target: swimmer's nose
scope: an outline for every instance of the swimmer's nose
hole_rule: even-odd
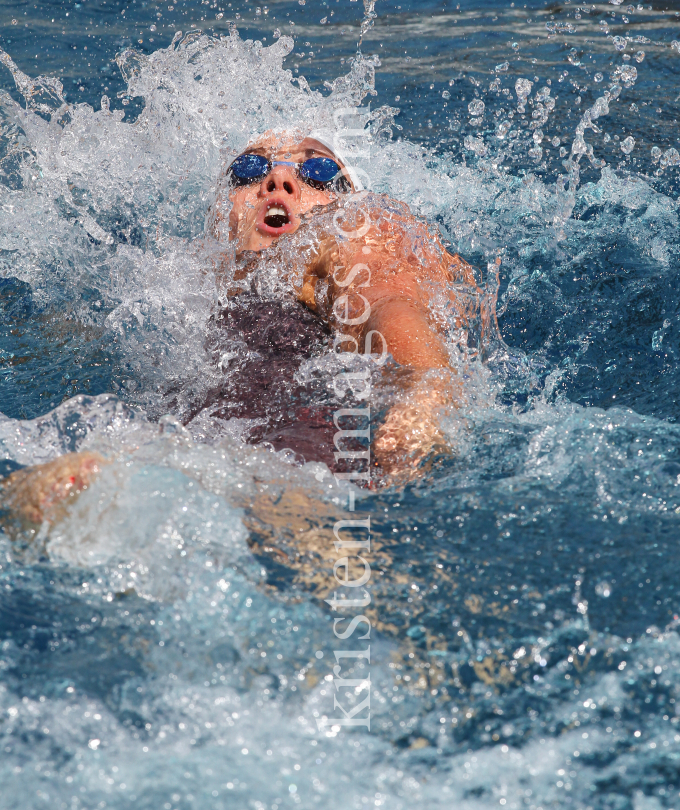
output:
[[[275,165],[270,172],[263,180],[261,184],[260,193],[263,196],[268,196],[274,193],[281,193],[287,195],[296,200],[300,198],[300,186],[295,173],[293,166]]]

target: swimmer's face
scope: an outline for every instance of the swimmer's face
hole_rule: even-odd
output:
[[[253,184],[240,186],[230,191],[229,198],[233,206],[229,216],[229,238],[236,241],[237,252],[245,250],[259,251],[271,245],[279,236],[296,231],[300,224],[300,218],[314,207],[327,205],[337,198],[337,192],[314,188],[298,176],[295,165],[273,165],[268,175]],[[262,155],[272,161],[285,161],[299,165],[309,158],[327,157],[339,162],[333,153],[319,142],[310,138],[296,140],[271,134],[265,136],[245,151],[249,153]]]

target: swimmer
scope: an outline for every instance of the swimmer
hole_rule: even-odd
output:
[[[334,233],[327,233],[317,246],[316,255],[308,266],[299,295],[301,301],[327,321],[329,325],[348,334],[347,324],[339,320],[336,305],[340,299],[349,311],[345,322],[369,310],[369,318],[348,331],[363,345],[367,334],[378,331],[386,341],[387,349],[397,363],[419,369],[449,368],[449,356],[443,337],[443,324],[434,322],[433,303],[427,289],[442,290],[455,281],[475,285],[471,267],[461,259],[448,253],[435,233],[411,215],[405,205],[374,194],[373,209],[357,229],[349,228],[340,220]],[[260,252],[272,246],[280,237],[298,231],[305,215],[334,203],[355,186],[347,169],[328,147],[312,137],[299,139],[288,134],[266,133],[234,160],[227,171],[229,209],[224,196],[219,195],[210,213],[209,227],[219,239],[228,216],[228,236],[235,244],[237,256],[247,251]],[[319,279],[330,279],[326,302],[316,301],[314,293]],[[359,265],[371,268],[349,280],[349,269]]]
[[[355,189],[355,175],[321,139],[269,132],[252,143],[227,169],[226,182],[208,214],[208,232],[215,240],[228,239],[235,247],[236,258],[268,253],[283,238],[299,232],[294,247],[305,255],[305,266],[290,280],[299,299],[335,337],[335,350],[387,353],[404,368],[410,369],[409,384],[402,387],[401,402],[392,407],[376,434],[372,446],[373,456],[384,474],[408,476],[434,448],[445,443],[438,424],[438,411],[460,399],[460,386],[445,341],[448,324],[441,314],[442,297],[460,325],[468,315],[453,290],[453,283],[478,293],[471,267],[459,257],[448,253],[435,233],[412,215],[405,205],[380,194],[347,195]],[[262,413],[242,410],[237,415],[256,417]],[[251,348],[261,354],[260,344]],[[290,260],[284,254],[282,265]]]
[[[383,472],[394,480],[410,476],[433,450],[444,443],[437,416],[443,407],[455,406],[462,392],[455,369],[451,367],[445,339],[447,324],[434,303],[444,295],[460,324],[466,317],[465,307],[457,301],[451,285],[468,285],[471,290],[477,290],[471,267],[459,257],[447,252],[436,233],[410,213],[407,206],[383,195],[366,194],[355,204],[355,175],[319,137],[270,132],[256,140],[228,166],[208,215],[208,236],[232,245],[239,260],[264,256],[291,236],[309,233],[309,244],[301,243],[305,263],[301,276],[291,282],[310,326],[335,336],[335,344],[343,350],[390,355],[401,366],[411,370],[399,403],[393,406],[376,432],[372,445],[373,455]],[[3,481],[4,504],[36,524],[59,514],[58,503],[86,488],[104,462],[102,458],[86,453],[70,454],[40,467],[15,472]],[[220,396],[231,392],[216,391],[207,404],[227,418],[231,412],[219,405]],[[263,314],[269,330],[276,336],[276,309],[269,309]],[[245,373],[249,385],[257,374],[251,365]],[[262,331],[258,321],[253,331]]]

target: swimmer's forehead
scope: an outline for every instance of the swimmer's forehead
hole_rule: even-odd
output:
[[[297,162],[316,156],[330,157],[340,164],[341,162],[335,155],[332,150],[313,138],[309,138],[285,140],[270,138],[262,139],[248,147],[243,154],[259,154],[271,159],[279,159]]]

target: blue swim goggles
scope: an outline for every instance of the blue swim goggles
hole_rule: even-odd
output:
[[[295,167],[298,177],[312,187],[323,190],[333,190],[339,192],[348,192],[352,190],[349,180],[343,175],[341,167],[331,158],[323,157],[310,158],[301,163],[296,163],[288,161],[272,161],[259,154],[246,153],[237,157],[227,170],[227,175],[234,186],[241,186],[261,182],[271,171],[274,165],[285,165]]]

